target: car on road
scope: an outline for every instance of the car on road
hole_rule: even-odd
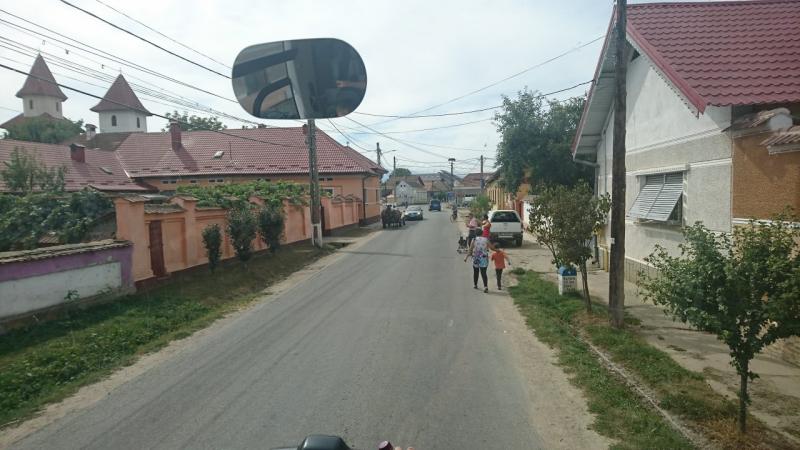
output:
[[[404,214],[405,220],[409,221],[412,220],[423,220],[423,212],[422,207],[416,205],[412,205],[407,208]]]
[[[431,200],[430,204],[429,205],[429,211],[441,211],[441,202],[438,200]]]
[[[490,235],[491,241],[513,241],[514,245],[518,247],[522,246],[523,238],[523,229],[521,220],[517,212],[513,210],[495,210],[488,213],[490,224],[491,222]]]

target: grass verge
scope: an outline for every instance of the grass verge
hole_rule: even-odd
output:
[[[605,309],[599,306],[591,316],[585,313],[581,299],[576,296],[559,296],[555,285],[533,272],[518,275],[519,284],[509,290],[512,297],[529,325],[540,339],[558,350],[559,360],[565,370],[573,376],[572,381],[584,391],[588,399],[589,408],[597,417],[594,427],[600,433],[618,441],[614,448],[626,449],[653,448],[692,448],[692,444],[667,424],[661,416],[650,408],[618,378],[602,365],[584,342],[575,335],[580,334],[587,337],[591,343],[605,351],[615,363],[621,365],[655,394],[660,407],[680,418],[692,428],[706,437],[713,445],[723,448],[751,449],[762,448],[791,448],[790,444],[781,436],[768,429],[753,417],[748,418],[749,430],[747,435],[741,436],[736,430],[737,405],[714,392],[706,383],[702,374],[689,371],[678,364],[665,353],[653,347],[631,329],[618,330],[610,327]]]
[[[266,288],[331,251],[331,249],[319,250],[307,245],[283,247],[276,255],[265,253],[255,255],[245,266],[237,261],[224,264],[213,274],[203,270],[177,275],[166,284],[146,292],[130,295],[112,302],[69,312],[62,318],[11,331],[0,337],[0,424],[14,423],[31,415],[45,404],[63,399],[82,386],[103,378],[119,367],[132,363],[142,354],[160,348],[172,340],[185,337],[206,326],[226,313],[253,299]]]

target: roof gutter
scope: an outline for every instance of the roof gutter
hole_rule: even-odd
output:
[[[599,164],[595,162],[592,162],[578,159],[575,157],[573,157],[573,162],[578,164],[595,168],[599,168]]]

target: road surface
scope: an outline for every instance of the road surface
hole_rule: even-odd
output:
[[[540,439],[543,405],[532,404],[530,390],[553,389],[547,386],[531,386],[502,325],[498,321],[492,305],[507,294],[472,290],[471,269],[456,253],[457,227],[449,222],[447,212],[426,212],[423,222],[409,223],[404,229],[386,230],[359,247],[343,251],[334,264],[273,299],[260,304],[211,333],[199,337],[190,347],[113,390],[109,395],[85,409],[72,412],[13,445],[23,449],[267,448],[295,445],[309,433],[340,434],[356,448],[373,449],[382,438],[421,449],[529,449],[549,447]]]

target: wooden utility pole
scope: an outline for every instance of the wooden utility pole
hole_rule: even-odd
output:
[[[317,165],[316,142],[316,128],[314,119],[308,119],[307,130],[307,140],[309,151],[309,166],[311,194],[311,212],[312,234],[312,243],[317,247],[321,248],[323,244],[322,239],[322,233],[320,217],[321,207],[318,169]]]
[[[626,151],[625,141],[626,137],[626,83],[627,61],[626,20],[626,0],[617,0],[616,11],[616,17],[615,81],[616,87],[615,98],[613,140],[612,167],[612,198],[610,230],[611,234],[611,246],[609,278],[609,303],[610,321],[613,327],[622,328],[624,321],[625,271],[625,215],[626,165],[625,161]]]
[[[482,154],[480,157],[480,190],[483,195],[484,192],[484,157]]]
[[[456,160],[455,158],[449,158],[448,161],[449,161],[451,170],[450,171],[450,178],[451,190],[453,197],[453,202],[457,205],[457,201],[454,188],[454,164]]]

